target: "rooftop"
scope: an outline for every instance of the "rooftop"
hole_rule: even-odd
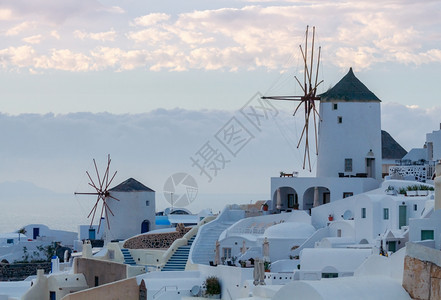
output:
[[[385,159],[402,159],[407,153],[407,152],[399,143],[395,141],[391,135],[387,132],[383,130],[381,131],[382,145],[382,158]]]
[[[348,73],[332,88],[326,92],[320,95],[322,102],[336,101],[361,102],[369,102],[376,101],[380,102],[380,99],[365,86],[359,79],[355,77],[355,76],[351,67]]]
[[[155,191],[151,189],[136,180],[132,178],[130,178],[123,182],[108,191],[120,192],[124,192],[143,191],[153,192]]]

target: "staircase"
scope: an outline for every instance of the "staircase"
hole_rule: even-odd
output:
[[[193,249],[192,257],[193,259],[193,263],[203,264],[208,265],[210,261],[214,261],[215,255],[215,248],[216,242],[223,231],[232,225],[237,221],[229,221],[225,222],[217,221],[213,221],[210,223],[203,226],[208,226],[199,234],[204,234],[198,238],[198,242]]]
[[[196,236],[195,234],[189,241],[188,239],[187,245],[183,246],[180,246],[170,258],[162,269],[161,271],[184,271],[186,266],[191,246]]]
[[[135,264],[136,266],[136,263],[131,255],[129,250],[124,248],[122,248],[121,251],[124,257],[124,263],[130,265],[134,266]]]

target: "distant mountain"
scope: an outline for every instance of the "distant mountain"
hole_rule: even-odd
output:
[[[18,181],[14,182],[0,182],[0,200],[8,199],[12,200],[14,199],[31,198],[29,199],[36,198],[48,198],[48,199],[61,196],[62,194],[40,187],[39,187],[34,184],[30,182],[24,181]]]

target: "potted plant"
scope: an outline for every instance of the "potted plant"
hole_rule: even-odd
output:
[[[394,186],[389,185],[387,189],[385,190],[387,195],[395,195],[396,193]]]
[[[216,299],[220,299],[221,291],[221,286],[219,280],[216,276],[211,276],[207,277],[204,283],[205,289],[205,296],[208,298]]]
[[[266,272],[270,272],[271,264],[270,262],[266,261],[264,263],[264,271]]]
[[[268,204],[266,203],[262,205],[262,210],[264,211],[268,211]]]
[[[417,192],[416,186],[407,186],[406,196],[416,196]]]
[[[333,221],[333,215],[331,214],[329,214],[328,219],[329,221]]]

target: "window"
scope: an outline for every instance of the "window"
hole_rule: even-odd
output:
[[[337,119],[338,123],[341,124],[342,122],[342,116],[338,116]]]
[[[227,259],[231,258],[231,248],[223,248],[223,258],[224,256],[226,260]]]
[[[388,208],[384,208],[383,211],[383,218],[384,220],[388,220],[389,218],[389,210]]]
[[[421,230],[421,240],[433,240],[434,238],[434,230]]]
[[[109,259],[114,259],[115,257],[115,250],[111,250],[109,249],[108,251],[109,255]]]
[[[337,231],[337,237],[341,237],[342,235],[342,231],[343,230],[339,229]]]
[[[146,206],[149,206],[149,200],[146,200]]]
[[[417,204],[414,204],[414,211],[417,211]]]
[[[346,158],[345,160],[345,164],[344,168],[345,172],[352,172],[352,159],[350,158]]]
[[[343,194],[343,198],[345,198],[353,196],[353,192],[344,192]]]
[[[7,244],[13,244],[13,239],[7,239]]]
[[[322,278],[336,278],[338,277],[338,273],[322,273]]]
[[[339,109],[338,108],[338,104],[337,103],[333,103],[332,105],[332,109],[335,110]]]
[[[362,208],[361,211],[361,218],[366,218],[366,208]]]
[[[99,278],[100,277],[96,276],[94,278],[95,287],[99,285]]]

